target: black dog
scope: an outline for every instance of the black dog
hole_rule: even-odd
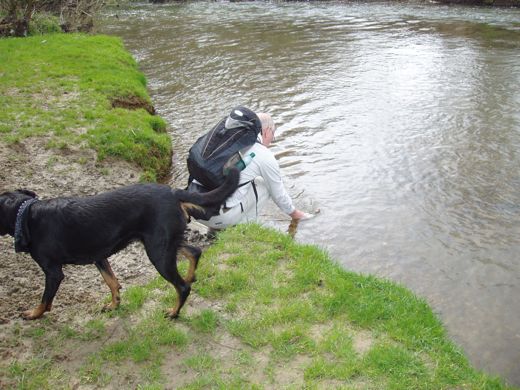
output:
[[[62,269],[62,264],[95,264],[112,292],[112,302],[104,308],[110,310],[118,307],[120,300],[119,292],[120,286],[110,267],[108,257],[123,249],[131,242],[137,240],[142,241],[149,259],[163,277],[174,285],[178,298],[175,308],[168,310],[167,314],[172,318],[177,317],[190,292],[201,250],[183,242],[183,235],[190,216],[208,218],[214,209],[223,203],[238,187],[239,171],[233,168],[228,175],[224,184],[218,188],[205,194],[192,193],[182,190],[172,190],[169,186],[154,184],[139,184],[88,197],[57,198],[37,201],[35,192],[23,190],[0,194],[0,235],[9,234],[15,238],[15,250],[28,252],[39,265],[45,274],[45,287],[41,304],[32,310],[23,313],[24,319],[35,319],[50,311],[54,297],[64,276]],[[176,261],[178,250],[191,261],[186,281],[178,273]]]

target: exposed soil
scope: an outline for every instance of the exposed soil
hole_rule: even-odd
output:
[[[141,172],[130,164],[122,161],[112,160],[97,163],[95,152],[86,148],[78,147],[73,150],[69,148],[57,151],[45,148],[45,138],[33,138],[13,145],[0,144],[0,193],[21,188],[29,189],[37,193],[41,199],[63,196],[82,196],[95,194],[137,182]],[[44,275],[40,268],[28,254],[15,254],[12,236],[2,236],[0,241],[0,328],[2,334],[6,333],[6,328],[22,321],[19,315],[24,311],[39,305],[44,285]],[[102,300],[110,292],[94,265],[64,267],[65,278],[61,285],[53,305],[52,315],[54,321],[68,321],[72,312],[92,310],[93,304]],[[147,282],[157,276],[157,272],[148,259],[141,244],[135,243],[109,259],[115,274],[123,287]],[[187,240],[200,247],[209,245],[208,237],[191,228],[186,233]]]
[[[156,111],[153,105],[136,96],[130,96],[128,97],[119,97],[113,98],[111,103],[112,107],[116,108],[122,108],[127,109],[134,110],[142,108],[152,115],[155,115]]]

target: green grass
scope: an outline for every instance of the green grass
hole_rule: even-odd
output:
[[[251,347],[269,349],[271,359],[279,364],[304,355],[312,359],[304,370],[308,386],[319,385],[320,379],[326,378],[355,383],[361,379],[369,383],[377,383],[388,389],[418,388],[435,389],[460,387],[477,388],[503,388],[499,379],[488,377],[472,368],[463,353],[448,338],[442,325],[424,300],[417,297],[406,289],[391,282],[348,272],[330,260],[326,253],[313,246],[295,244],[288,236],[252,225],[245,225],[223,232],[217,244],[208,250],[198,274],[203,284],[197,287],[197,292],[209,300],[225,300],[230,318],[223,324],[229,332]],[[362,331],[369,334],[372,346],[363,356],[353,349],[353,339]]]
[[[197,315],[191,319],[191,323],[194,328],[199,332],[212,334],[216,331],[218,324],[218,315],[213,311],[209,309],[205,309]]]
[[[112,312],[111,314],[122,316],[126,316],[130,315],[134,313],[142,307],[148,298],[151,292],[150,288],[148,288],[141,286],[131,286],[123,292],[122,297],[122,303],[116,312]],[[112,300],[108,298],[107,303]]]
[[[53,363],[50,359],[40,358],[32,358],[23,363],[15,362],[10,365],[8,369],[8,374],[17,380],[13,382],[13,387],[20,389],[53,389],[53,382],[58,382],[64,380],[64,374]]]
[[[141,167],[144,173],[143,177],[154,180],[168,173],[171,156],[171,140],[165,132],[166,124],[162,118],[150,114],[143,108],[136,109],[114,108],[111,102],[120,101],[141,102],[143,107],[152,105],[147,92],[145,76],[138,70],[136,62],[124,48],[120,39],[106,36],[91,36],[76,34],[49,34],[25,38],[0,39],[0,126],[0,140],[8,144],[16,143],[29,137],[44,137],[49,148],[64,149],[77,144],[96,149],[99,160],[112,156],[130,161]]]
[[[192,293],[178,320],[165,319],[164,313],[176,300],[175,290],[159,276],[147,285],[130,287],[123,291],[121,308],[111,313],[95,314],[94,318],[80,325],[54,323],[47,317],[13,333],[8,344],[15,348],[30,340],[34,345],[31,359],[11,362],[2,372],[8,383],[25,389],[48,388],[68,388],[72,382],[93,386],[161,389],[173,386],[184,389],[301,388],[423,389],[513,389],[498,378],[487,375],[473,368],[462,351],[450,341],[443,326],[426,303],[406,289],[391,282],[346,271],[329,258],[325,252],[313,246],[297,244],[287,235],[255,225],[241,225],[220,233],[217,242],[205,252],[200,263]],[[79,373],[54,358],[65,350],[81,349],[83,345],[93,350],[81,357]],[[182,272],[187,270],[187,261],[180,262]]]
[[[150,316],[127,327],[124,335],[118,340],[106,344],[96,352],[89,356],[81,369],[83,383],[102,385],[109,383],[110,379],[107,368],[111,366],[117,367],[117,371],[128,371],[128,363],[138,364],[129,366],[133,370],[136,366],[143,384],[147,386],[153,384],[161,379],[160,368],[164,361],[165,350],[172,348],[182,349],[188,342],[189,338],[185,332],[172,324],[170,320],[165,318],[162,312],[156,310]]]

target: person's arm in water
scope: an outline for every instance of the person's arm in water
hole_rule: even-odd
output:
[[[311,218],[312,215],[297,209],[293,206],[292,201],[286,191],[282,181],[279,166],[273,155],[269,162],[261,167],[262,174],[272,198],[281,210],[285,212],[294,220],[299,220]],[[274,138],[275,128],[274,122],[270,114],[264,113],[259,113],[258,116],[262,124],[262,143],[265,147],[269,147]]]

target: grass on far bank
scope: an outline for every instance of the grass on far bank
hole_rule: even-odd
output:
[[[13,348],[32,342],[32,353],[25,358],[2,363],[1,373],[6,384],[28,389],[75,387],[82,384],[104,387],[153,389],[172,388],[195,389],[217,388],[226,389],[298,388],[393,389],[509,389],[500,379],[491,377],[472,368],[462,351],[449,340],[443,327],[427,304],[406,289],[390,282],[345,271],[322,251],[313,246],[297,244],[289,236],[254,225],[241,225],[220,233],[217,243],[204,252],[192,293],[178,320],[172,321],[164,318],[163,313],[176,299],[174,289],[160,277],[146,286],[135,286],[124,290],[121,308],[114,313],[98,314],[86,322],[65,324],[54,323],[52,311],[43,320],[22,324],[9,338]]]
[[[0,39],[0,140],[12,145],[28,137],[41,137],[47,140],[47,147],[61,149],[74,145],[93,148],[97,151],[100,161],[108,156],[115,156],[135,163],[143,169],[145,178],[153,180],[168,174],[171,158],[171,140],[165,132],[166,124],[164,120],[150,113],[152,105],[146,89],[146,81],[133,58],[124,48],[120,39],[106,36],[90,36],[78,34],[52,34],[23,38]]]

